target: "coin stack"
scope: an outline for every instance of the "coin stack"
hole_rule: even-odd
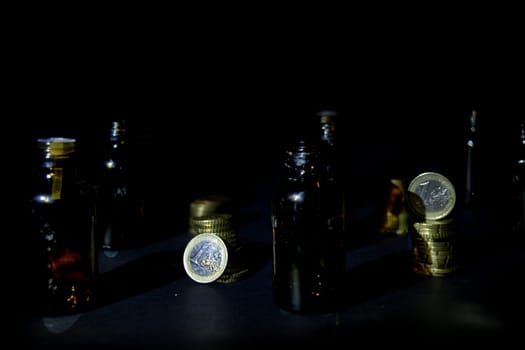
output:
[[[197,235],[194,228],[194,223],[193,218],[199,217],[211,214],[218,212],[222,212],[225,205],[228,201],[228,198],[222,195],[208,195],[196,199],[190,204],[189,227],[188,232],[193,235]]]
[[[408,200],[409,206],[416,218],[410,228],[411,237],[413,241],[413,251],[414,255],[413,270],[418,274],[430,276],[445,276],[456,271],[457,267],[456,255],[457,245],[453,219],[450,214],[455,204],[456,197],[455,190],[451,182],[443,175],[433,172],[425,172],[415,177],[411,182],[408,188]]]
[[[195,235],[204,234],[204,233],[217,235],[225,242],[229,253],[229,259],[225,270],[222,275],[215,281],[221,283],[232,283],[237,281],[246,275],[248,270],[243,254],[242,246],[239,241],[233,222],[233,218],[232,214],[226,213],[215,213],[207,215],[200,216],[192,218],[192,226]]]

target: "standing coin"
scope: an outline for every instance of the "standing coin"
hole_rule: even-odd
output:
[[[456,200],[456,195],[454,187],[450,181],[444,175],[434,172],[425,172],[415,177],[410,183],[408,187],[408,203],[413,212],[418,216],[427,220],[438,220],[446,217],[453,210]]]
[[[197,235],[190,240],[186,246],[183,257],[183,265],[189,277],[195,281],[201,283],[209,283],[214,281],[222,275],[226,268],[228,260],[228,250],[223,240],[217,235],[210,233],[203,233]]]

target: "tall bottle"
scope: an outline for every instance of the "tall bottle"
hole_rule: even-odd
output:
[[[116,257],[119,252],[138,244],[143,222],[143,201],[131,165],[131,154],[126,120],[111,121],[102,166],[99,186],[98,203],[98,230],[100,237],[101,247],[106,257]]]
[[[477,143],[476,126],[477,113],[474,109],[470,115],[469,122],[469,128],[467,134],[467,150],[465,180],[465,206],[468,208],[473,206],[475,199],[476,201],[475,194],[476,186],[474,182],[474,178],[478,176],[474,170],[477,165],[475,154],[475,147]]]
[[[77,313],[88,310],[94,305],[97,271],[97,262],[95,238],[95,201],[93,189],[83,177],[81,173],[75,148],[76,140],[72,138],[52,137],[37,140],[38,156],[30,201],[32,242],[35,273],[31,276],[37,302],[38,312],[47,315],[59,315]]]
[[[336,311],[341,305],[345,270],[345,256],[341,221],[333,211],[332,193],[321,179],[322,168],[319,150],[313,144],[300,140],[297,144],[291,146],[286,152],[284,165],[287,171],[287,177],[277,186],[272,206],[273,262],[273,275],[272,280],[273,298],[275,305],[285,310],[300,313],[320,313]]]
[[[520,236],[522,239],[525,238],[525,121],[520,122],[519,136],[518,141],[514,148],[513,156],[514,160],[512,166],[512,210],[513,214],[511,219],[512,225],[512,231]]]
[[[317,112],[316,115],[318,119],[319,126],[318,131],[320,148],[323,164],[325,177],[327,181],[331,183],[336,182],[339,169],[338,164],[339,159],[338,159],[336,143],[336,137],[337,123],[336,125],[337,112],[332,110],[323,110]]]
[[[333,110],[320,110],[316,114],[318,125],[318,130],[316,139],[319,148],[321,168],[319,171],[320,178],[324,183],[325,191],[330,191],[332,199],[332,210],[337,219],[338,224],[342,225],[343,232],[346,232],[346,192],[344,184],[342,180],[344,176],[342,173],[340,147],[338,144],[337,135],[338,113]]]

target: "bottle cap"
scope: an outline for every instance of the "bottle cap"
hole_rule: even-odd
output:
[[[46,152],[49,156],[54,157],[66,156],[71,153],[75,152],[75,144],[76,140],[74,138],[54,137],[48,138],[41,138],[37,139],[40,148]]]

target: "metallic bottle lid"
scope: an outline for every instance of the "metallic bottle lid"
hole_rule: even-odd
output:
[[[37,139],[38,144],[40,149],[45,152],[47,156],[56,158],[66,156],[74,152],[75,152],[75,144],[76,140],[74,138],[54,137],[48,138],[41,138]]]

